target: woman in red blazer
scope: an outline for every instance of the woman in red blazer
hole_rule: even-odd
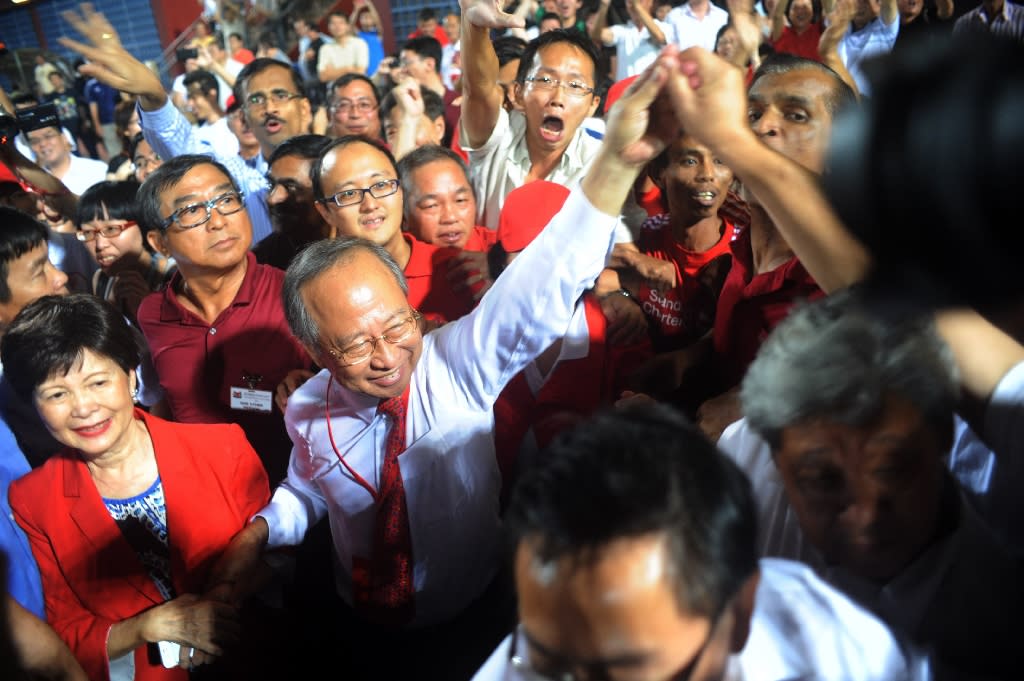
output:
[[[191,663],[220,654],[239,632],[236,608],[202,595],[214,563],[232,538],[269,499],[268,481],[260,461],[238,425],[187,425],[167,422],[133,408],[138,352],[125,320],[106,303],[85,294],[64,297],[46,296],[24,308],[7,331],[0,349],[6,377],[21,396],[33,401],[46,427],[67,448],[10,486],[10,502],[17,520],[27,533],[42,577],[47,620],[74,652],[91,680],[186,680]],[[179,667],[163,667],[158,642],[180,643]]]

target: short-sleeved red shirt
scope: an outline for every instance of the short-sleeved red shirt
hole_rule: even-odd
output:
[[[793,257],[770,272],[754,275],[753,261],[749,228],[743,230],[731,244],[733,262],[718,299],[713,338],[722,390],[727,390],[739,384],[762,343],[779,322],[783,320],[797,301],[804,299],[815,299],[825,295],[797,258]]]
[[[402,234],[411,247],[410,259],[405,267],[404,272],[408,286],[408,301],[411,306],[422,313],[441,318],[445,321],[452,321],[463,316],[473,309],[474,305],[471,292],[467,290],[457,292],[447,278],[449,270],[449,260],[460,251],[450,248],[440,248],[418,240],[408,234]]]
[[[787,53],[820,62],[819,45],[823,29],[823,24],[811,23],[802,34],[797,34],[790,26],[785,27],[779,39],[773,43],[773,47],[776,52]]]
[[[673,289],[662,291],[654,289],[645,283],[640,286],[638,301],[647,318],[652,344],[659,353],[679,349],[698,339],[711,329],[714,321],[718,297],[731,263],[730,243],[736,232],[733,223],[723,220],[720,240],[705,252],[696,252],[684,248],[674,238],[667,213],[648,219],[642,227],[637,242],[638,249],[646,255],[673,263],[675,267],[677,284]]]
[[[471,232],[463,250],[486,252],[497,242],[497,231],[483,226],[475,226]]]
[[[238,410],[231,407],[231,388],[251,386],[258,390],[273,391],[289,371],[312,366],[310,358],[292,334],[286,322],[282,300],[283,270],[258,264],[250,251],[245,277],[231,305],[211,324],[186,309],[179,300],[176,291],[181,282],[181,273],[175,273],[166,288],[145,298],[138,309],[139,324],[149,344],[154,364],[175,421],[190,423],[238,423],[264,463],[272,485],[284,478],[291,448],[282,413],[273,405],[269,413]]]

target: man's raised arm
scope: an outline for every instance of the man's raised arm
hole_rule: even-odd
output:
[[[503,99],[503,91],[498,84],[499,63],[490,38],[490,30],[524,26],[521,18],[503,12],[495,0],[461,0],[462,16],[461,22],[462,101],[461,108],[462,144],[472,148],[479,148],[490,138],[498,119]]]
[[[757,198],[803,265],[823,290],[830,291],[845,287],[862,279],[871,263],[865,247],[847,230],[833,210],[821,188],[817,177],[795,162],[762,143],[751,129],[747,120],[747,100],[742,73],[720,58],[700,48],[692,48],[678,55],[680,72],[669,79],[668,90],[682,127],[711,148]]]

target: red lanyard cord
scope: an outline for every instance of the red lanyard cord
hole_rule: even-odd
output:
[[[349,465],[338,449],[333,436],[329,406],[329,399],[330,391],[333,380],[333,374],[329,379],[325,396],[325,417],[329,439],[333,449],[339,461],[358,484],[368,491],[375,503],[379,502],[378,492],[364,478]]]

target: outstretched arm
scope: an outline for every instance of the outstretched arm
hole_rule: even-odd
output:
[[[505,13],[496,0],[462,0],[460,4],[462,9],[461,50],[463,67],[461,119],[463,144],[472,148],[481,147],[490,137],[498,120],[503,98],[503,91],[497,82],[499,71],[498,59],[490,40],[490,28],[523,27],[522,18]]]
[[[610,0],[600,0],[599,7],[590,31],[590,37],[596,43],[607,46],[613,44],[614,40],[614,36],[612,31],[607,25],[607,15],[610,5]]]
[[[668,89],[681,124],[689,132],[711,148],[757,198],[806,269],[824,290],[829,291],[844,287],[863,279],[870,262],[869,255],[861,243],[853,237],[837,217],[819,185],[818,178],[800,165],[765,145],[755,136],[746,119],[747,103],[742,74],[726,62],[700,48],[691,48],[680,55],[680,72],[670,79]]]
[[[859,96],[859,91],[856,82],[847,69],[845,64],[838,54],[838,46],[842,37],[849,29],[855,9],[853,0],[836,0],[833,10],[828,14],[826,27],[819,41],[819,55],[823,63],[833,69],[851,88]]]
[[[661,28],[647,10],[641,5],[636,4],[635,0],[626,0],[627,7],[631,7],[636,13],[637,17],[640,21],[641,25],[648,29],[652,41],[659,46],[663,46],[667,44],[667,40]]]

